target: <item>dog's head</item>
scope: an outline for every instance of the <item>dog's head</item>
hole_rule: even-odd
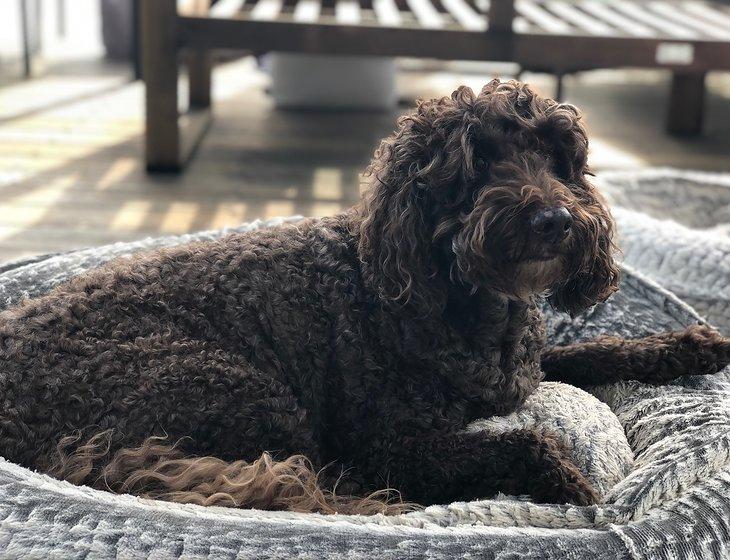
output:
[[[527,300],[533,295],[546,293],[555,307],[573,314],[607,298],[618,286],[618,269],[613,258],[613,222],[601,196],[588,180],[588,139],[577,108],[539,97],[525,84],[493,80],[476,96],[470,88],[460,87],[452,96],[420,103],[414,113],[401,118],[396,133],[382,142],[366,175],[371,183],[363,201],[359,245],[360,256],[385,300],[414,306],[424,314],[443,308],[445,283],[473,291],[485,288],[499,292],[511,299]]]

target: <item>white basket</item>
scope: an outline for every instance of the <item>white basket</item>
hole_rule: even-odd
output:
[[[393,58],[353,56],[337,56],[309,55],[289,53],[271,53],[264,64],[269,69],[272,79],[271,94],[277,107],[328,110],[389,110],[396,106],[397,98],[395,83],[395,62]]]

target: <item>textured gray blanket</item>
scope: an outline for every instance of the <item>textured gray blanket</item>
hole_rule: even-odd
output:
[[[423,511],[392,517],[320,516],[169,504],[74,487],[0,460],[0,558],[378,558],[566,558],[701,559],[730,558],[730,369],[712,377],[686,377],[667,387],[654,387],[631,382],[596,387],[592,396],[569,386],[547,383],[517,414],[475,422],[469,429],[508,430],[527,425],[560,432],[573,447],[575,459],[604,495],[604,505],[588,507],[541,505],[513,497],[429,507]],[[554,342],[588,339],[602,333],[638,336],[661,330],[679,329],[701,318],[691,307],[643,275],[626,266],[621,291],[607,303],[573,320],[546,309]],[[98,248],[0,267],[0,301],[6,307],[22,297],[43,293],[69,277],[121,255],[148,248],[222,235],[218,232]],[[673,260],[669,253],[656,259],[676,263],[668,267],[646,265],[645,272],[666,286],[687,268],[711,262],[724,238],[710,236],[687,252],[688,260]],[[673,226],[665,220],[679,216],[655,214],[656,230],[645,225],[654,223],[634,210],[616,210],[622,233],[631,244],[643,242],[655,252],[663,249],[651,238]],[[606,176],[615,202],[642,203],[641,176]],[[647,175],[651,188],[674,188],[681,180],[674,174]],[[706,277],[681,284],[683,298],[707,303],[692,287],[704,290]],[[708,317],[719,307],[713,302],[701,308]],[[730,273],[713,285],[727,288]],[[641,267],[643,249],[631,262]],[[727,179],[706,177],[708,186]],[[680,235],[667,235],[666,240],[680,239]],[[696,174],[698,189],[704,184]]]
[[[607,194],[612,203],[621,236],[621,245],[626,263],[636,268],[682,299],[725,334],[730,336],[730,175],[663,170],[659,169],[628,173],[624,172],[605,174],[599,177],[603,192]]]

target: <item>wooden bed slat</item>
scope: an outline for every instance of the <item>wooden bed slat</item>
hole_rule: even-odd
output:
[[[459,24],[464,28],[471,31],[483,31],[487,29],[487,22],[485,17],[478,13],[464,0],[440,0],[442,4]]]
[[[608,36],[616,34],[616,30],[586,13],[581,11],[573,4],[560,0],[546,2],[545,6],[552,12],[562,19],[579,28],[591,34],[598,35]]]
[[[599,36],[625,35],[648,38],[664,36],[675,39],[709,39],[730,40],[730,11],[726,12],[718,6],[692,0],[679,3],[656,0],[638,4],[630,0],[515,0],[516,16],[513,21],[513,30],[518,33],[545,32],[553,34],[571,34],[577,31]],[[489,0],[435,0],[442,7],[437,9],[432,0],[403,0],[422,28],[443,29],[451,18],[467,31],[485,31],[488,27]],[[275,20],[281,16],[286,0],[220,0],[210,8],[209,16],[215,18],[233,17],[247,8],[251,20]],[[387,27],[399,27],[403,25],[404,15],[399,8],[398,0],[370,0],[378,24]],[[334,0],[336,22],[346,25],[359,25],[364,20],[360,0]],[[322,0],[293,0],[293,20],[300,23],[316,23],[322,13]]]
[[[718,9],[718,6],[711,6],[707,4],[699,2],[684,2],[681,7],[687,12],[689,12],[696,16],[700,17],[704,20],[714,23],[730,26],[730,14],[722,11]]]
[[[668,35],[672,38],[687,39],[695,39],[699,36],[692,30],[663,18],[657,14],[651,13],[644,7],[625,0],[618,0],[610,3],[613,8],[622,12],[626,15],[654,28]]]
[[[245,4],[245,0],[220,0],[210,8],[210,16],[220,18],[225,18],[233,16],[240,12]]]
[[[358,25],[361,21],[361,14],[359,0],[337,0],[335,6],[335,16],[338,23],[346,25]]]
[[[185,16],[199,16],[207,14],[209,11],[209,7],[208,0],[175,0],[175,4],[177,7],[177,14]]]
[[[400,26],[402,23],[402,17],[398,8],[394,0],[373,0],[373,9],[380,24],[386,26]]]
[[[444,27],[444,21],[442,16],[429,0],[406,0],[409,7],[422,27],[434,29],[439,29]]]
[[[259,0],[251,11],[250,18],[256,20],[275,20],[280,13],[283,6],[283,0]]]
[[[512,28],[515,33],[529,33],[531,26],[528,20],[521,16],[514,16]]]
[[[580,4],[581,9],[605,21],[631,35],[638,37],[654,37],[657,35],[656,31],[612,10],[610,4],[606,3],[601,0],[587,0]]]
[[[730,40],[730,27],[724,28],[712,23],[700,20],[689,13],[684,12],[679,6],[658,1],[652,1],[648,4],[652,10],[666,18],[677,22],[698,31],[701,36],[708,36],[719,39]]]
[[[296,5],[294,10],[293,17],[296,22],[309,23],[317,21],[321,11],[321,5],[319,0],[299,0]]]
[[[530,0],[515,0],[515,5],[516,11],[530,22],[530,23],[539,28],[550,33],[565,34],[569,34],[572,30],[570,25],[550,13],[541,6]]]

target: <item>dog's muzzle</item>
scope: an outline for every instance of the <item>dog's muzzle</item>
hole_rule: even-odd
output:
[[[573,219],[569,211],[563,206],[541,209],[531,218],[530,225],[533,232],[544,242],[550,244],[557,244],[566,239],[569,234],[573,223]]]

